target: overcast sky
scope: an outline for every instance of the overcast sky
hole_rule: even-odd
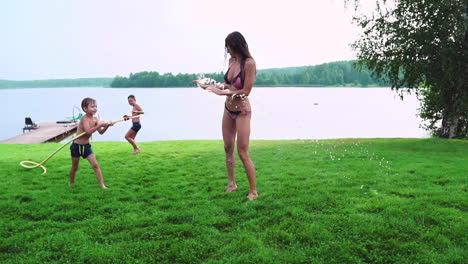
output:
[[[19,80],[70,78],[127,76],[130,72],[151,71],[181,73],[218,72],[224,70],[224,39],[231,31],[240,31],[245,37],[259,69],[267,68],[311,65],[340,60],[354,59],[355,55],[349,46],[358,36],[358,29],[350,23],[353,9],[344,7],[343,0],[238,0],[232,1],[216,0],[8,0],[0,0],[0,79]]]

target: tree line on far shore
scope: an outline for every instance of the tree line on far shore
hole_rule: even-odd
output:
[[[345,86],[354,87],[380,86],[384,87],[388,87],[389,85],[372,77],[372,73],[367,69],[357,70],[354,66],[355,61],[340,61],[311,66],[291,67],[266,69],[258,70],[255,86],[336,86],[341,87]],[[194,87],[193,80],[197,79],[199,74],[180,73],[175,75],[171,73],[166,73],[162,74],[156,71],[143,71],[145,72],[131,73],[128,77],[118,76],[114,78],[90,78],[68,79],[35,80],[23,81],[0,80],[0,88],[45,88],[68,87],[111,87],[116,88],[139,87]],[[205,77],[212,78],[219,82],[223,82],[224,73],[220,72],[218,73],[204,73]]]
[[[21,88],[48,88],[71,87],[108,87],[114,78],[80,78],[78,79],[60,79],[38,80],[17,81],[7,80],[0,80],[0,88],[8,89]]]
[[[372,73],[368,69],[357,70],[354,66],[354,61],[340,61],[311,66],[265,69],[258,71],[255,83],[256,86],[347,86],[356,87],[379,86],[390,86],[386,83],[378,80],[372,77]],[[198,78],[198,74],[184,74],[180,73],[175,75],[171,73],[167,73],[161,74],[156,71],[143,71],[145,72],[131,73],[128,77],[116,76],[110,84],[110,86],[115,88],[134,87],[194,87],[192,81]],[[204,76],[214,79],[219,82],[223,82],[223,72],[217,73],[205,73]]]

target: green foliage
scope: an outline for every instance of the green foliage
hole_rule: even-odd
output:
[[[359,15],[354,19],[364,32],[360,39],[352,45],[356,50],[360,66],[367,67],[375,73],[377,77],[389,82],[394,89],[407,88],[411,89],[422,87],[426,88],[422,94],[424,105],[421,109],[420,116],[429,122],[427,128],[442,137],[459,138],[468,137],[468,1],[462,0],[441,1],[437,0],[400,0],[392,1],[376,0],[379,4],[377,10],[371,15]]]
[[[131,73],[128,78],[126,77],[116,76],[113,80],[110,86],[115,88],[132,87],[190,87],[194,86],[192,81],[198,79],[197,74],[180,74],[174,75],[170,73],[161,74],[157,72],[147,71],[143,71],[145,72]],[[223,73],[206,73],[205,77],[213,78],[219,82],[221,82],[223,78]]]
[[[380,81],[372,77],[372,72],[365,68],[357,70],[354,66],[355,61],[340,61],[311,66],[270,69],[260,70],[257,75],[255,85],[276,86],[352,86],[365,87],[369,85],[384,86],[389,86],[384,81]]]
[[[22,81],[0,80],[0,89],[5,88],[42,88],[65,87],[105,87],[110,85],[112,78],[82,78],[78,79],[60,79],[42,80]]]
[[[389,86],[384,82],[371,77],[372,73],[368,70],[364,68],[358,71],[354,67],[354,61],[344,61],[340,62],[335,62],[312,66],[265,69],[259,70],[256,79],[255,86],[354,86],[365,87],[369,85],[384,86]],[[197,79],[197,74],[180,74],[174,75],[167,73],[162,75],[157,72],[146,72],[132,73],[127,77],[116,76],[112,82],[110,87],[188,87],[193,86],[192,80]],[[223,82],[223,73],[206,73],[203,75],[214,79],[219,82]]]
[[[467,225],[466,177],[468,170],[468,142],[459,140],[421,139],[346,139],[340,140],[251,141],[251,154],[256,166],[259,197],[257,201],[247,201],[248,184],[239,158],[236,165],[239,190],[229,194],[224,192],[227,181],[222,141],[178,141],[141,143],[142,153],[134,157],[127,142],[94,142],[93,147],[109,190],[101,190],[88,162],[82,159],[74,187],[67,186],[70,163],[69,153],[65,149],[47,163],[48,173],[42,176],[40,169],[27,170],[18,164],[22,159],[40,161],[60,145],[53,143],[34,145],[0,145],[0,211],[0,263],[9,263],[435,263],[464,263],[467,258]]]
[[[366,87],[370,85],[375,86],[389,86],[387,83],[372,77],[372,72],[365,68],[356,70],[354,66],[355,61],[341,61],[312,66],[293,67],[283,68],[263,69],[258,71],[255,85],[260,86],[339,86]],[[143,71],[145,72],[131,73],[128,77],[118,76],[112,78],[57,79],[53,80],[19,81],[0,80],[0,88],[38,88],[61,87],[88,87],[93,86],[121,88],[132,87],[194,87],[192,81],[198,78],[198,74],[183,74],[181,73],[174,75],[170,73],[161,74],[155,71]],[[214,79],[218,82],[223,82],[224,75],[221,73],[205,73],[204,76]]]

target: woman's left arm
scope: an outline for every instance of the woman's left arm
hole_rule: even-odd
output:
[[[256,75],[256,64],[254,60],[250,59],[245,62],[244,70],[245,72],[245,76],[243,88],[240,90],[231,90],[227,89],[221,90],[216,88],[211,90],[215,93],[219,95],[231,95],[236,94],[248,96],[250,93],[253,87],[255,81]]]

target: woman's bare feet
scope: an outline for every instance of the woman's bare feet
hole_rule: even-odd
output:
[[[107,186],[103,185],[101,185],[101,188],[104,189],[109,189]]]
[[[247,196],[248,199],[250,200],[254,200],[258,198],[258,193],[256,192],[250,192]]]
[[[238,188],[236,184],[229,184],[226,190],[227,194],[228,193],[238,190],[236,189]]]

